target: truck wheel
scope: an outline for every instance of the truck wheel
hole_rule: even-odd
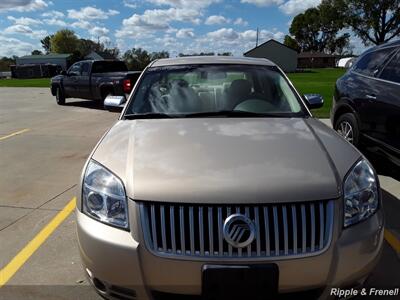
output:
[[[65,103],[65,97],[63,92],[61,88],[59,87],[57,87],[56,90],[56,101],[58,105],[64,105]]]
[[[342,115],[341,115],[336,122],[334,128],[339,134],[349,142],[355,146],[358,146],[359,142],[359,129],[357,121],[355,117],[352,113],[346,113]]]

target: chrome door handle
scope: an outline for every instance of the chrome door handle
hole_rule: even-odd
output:
[[[377,99],[376,95],[368,94],[366,96],[367,99],[376,100]]]

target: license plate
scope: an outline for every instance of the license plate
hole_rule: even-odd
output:
[[[233,266],[225,265],[207,265],[203,266],[202,275],[202,295],[204,300],[220,300],[247,299],[258,300],[275,299],[278,291],[279,273],[279,267],[275,264],[264,264],[262,265],[237,265]]]

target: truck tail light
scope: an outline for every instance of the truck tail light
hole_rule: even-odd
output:
[[[130,93],[132,89],[132,84],[130,79],[127,79],[123,80],[123,89],[125,93]]]

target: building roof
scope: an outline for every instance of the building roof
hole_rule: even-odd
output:
[[[328,54],[320,52],[302,52],[298,54],[298,58],[324,58],[328,57],[330,58],[334,58],[337,56],[330,54]]]
[[[279,45],[287,48],[297,53],[298,52],[294,49],[284,44],[273,39],[271,39],[259,45],[254,48],[249,50],[242,55],[244,55],[248,54],[256,49],[261,47],[265,45],[270,43],[274,43],[279,44]]]
[[[71,56],[71,54],[48,54],[44,55],[28,55],[20,57],[18,58],[23,59],[39,59],[48,58],[50,59],[55,58],[53,59],[60,58],[67,58]]]
[[[268,59],[260,58],[241,57],[221,56],[192,56],[188,57],[182,57],[162,59],[157,60],[152,63],[151,67],[169,66],[178,65],[203,64],[232,64],[255,65],[260,65],[275,66],[275,64]]]

